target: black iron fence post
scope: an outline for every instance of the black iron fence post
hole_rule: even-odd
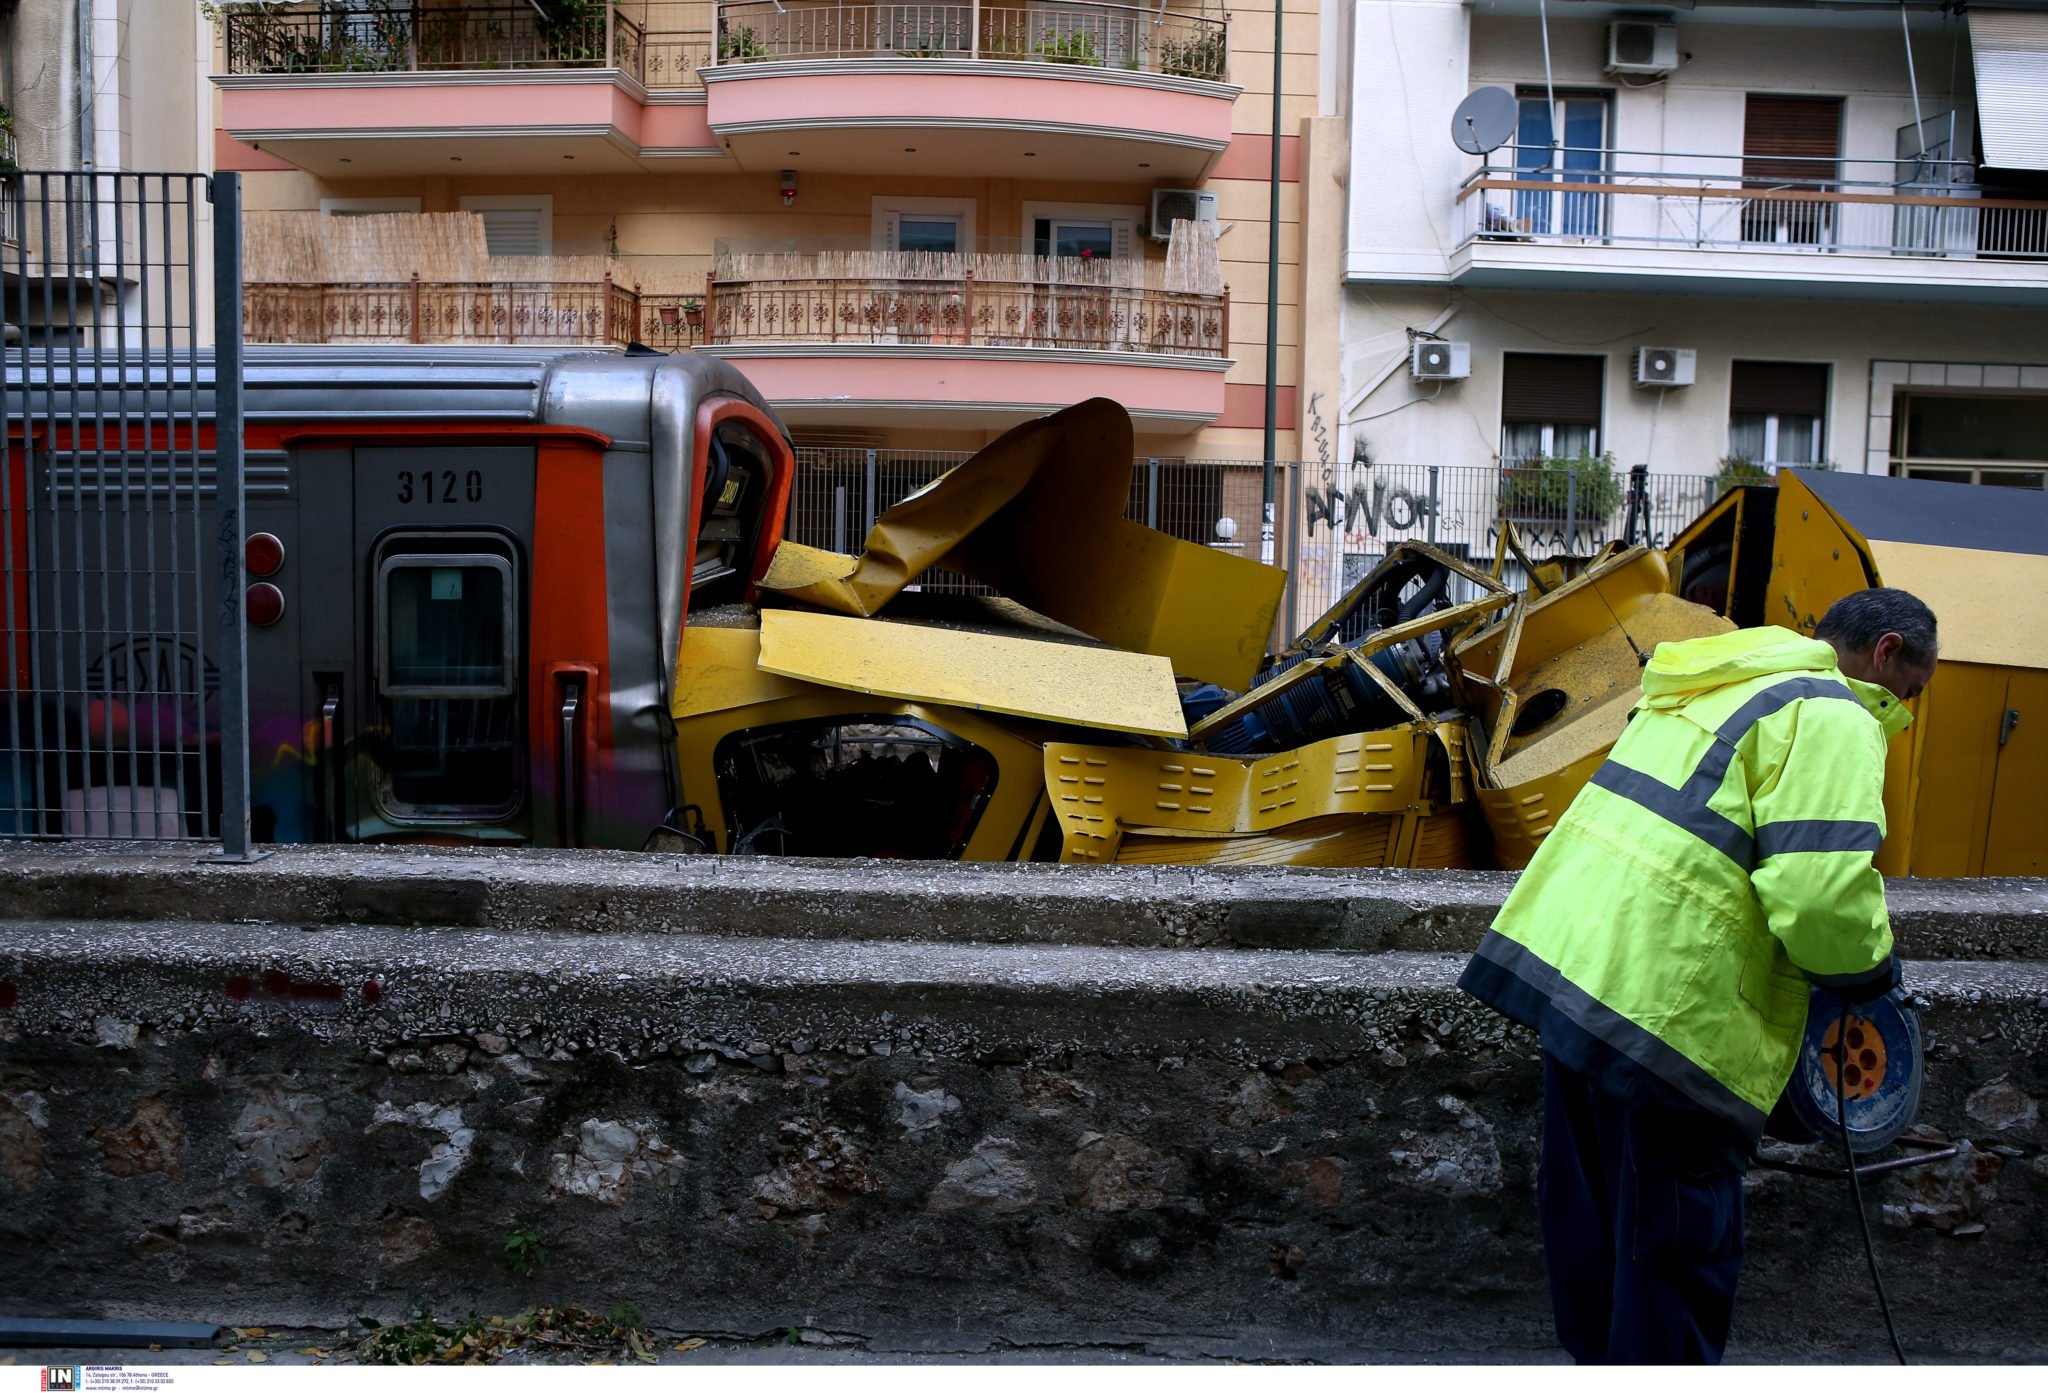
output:
[[[216,173],[208,183],[212,208],[215,340],[213,370],[216,490],[215,573],[219,589],[215,618],[218,635],[222,778],[221,830],[222,850],[218,860],[248,862],[267,854],[252,849],[250,806],[250,750],[243,566],[245,538],[242,367],[242,281],[241,196],[239,173]],[[196,398],[200,386],[195,368],[192,390]]]

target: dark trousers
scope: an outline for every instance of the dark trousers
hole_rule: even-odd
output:
[[[1742,1182],[1750,1150],[1730,1129],[1705,1114],[1624,1102],[1602,1091],[1546,1052],[1543,1136],[1537,1188],[1543,1241],[1558,1338],[1578,1363],[1638,1364],[1719,1363],[1726,1343],[1743,1255]]]

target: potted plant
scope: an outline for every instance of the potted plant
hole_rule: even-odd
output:
[[[1224,74],[1226,59],[1224,32],[1219,29],[1209,29],[1186,40],[1167,39],[1160,46],[1160,71],[1167,75],[1214,80],[1221,80]]]
[[[685,296],[681,303],[681,307],[685,321],[693,331],[701,330],[704,318],[702,302],[698,296]]]
[[[1102,61],[1093,34],[1086,30],[1075,30],[1064,34],[1052,34],[1041,40],[1037,46],[1037,54],[1047,62],[1089,66],[1102,66]]]
[[[1775,483],[1775,470],[1741,455],[1728,455],[1719,460],[1715,483],[1716,495],[1724,494],[1734,488],[1747,485],[1769,485]]]
[[[741,25],[724,30],[719,37],[718,54],[720,63],[758,61],[768,56],[765,44],[752,26]]]
[[[1594,521],[1607,519],[1622,503],[1625,483],[1615,471],[1614,455],[1610,453],[1599,455],[1555,456],[1503,463],[1500,510],[1503,516],[1520,520],[1547,521],[1582,519]]]
[[[0,173],[13,173],[19,170],[16,152],[14,117],[10,108],[0,103]]]

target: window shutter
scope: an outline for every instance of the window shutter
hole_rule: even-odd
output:
[[[1792,414],[1814,416],[1826,416],[1829,370],[1826,364],[1739,361],[1732,363],[1730,414]]]
[[[1118,260],[1128,260],[1133,254],[1134,224],[1132,219],[1119,218],[1112,220],[1112,258]]]
[[[492,256],[541,256],[549,253],[549,239],[544,235],[543,210],[536,208],[479,209],[474,211],[483,219],[488,253]]]
[[[1596,426],[1600,424],[1605,358],[1596,356],[1509,353],[1503,356],[1502,422]]]
[[[900,231],[901,213],[895,209],[883,212],[881,231],[881,250],[890,251],[898,250],[900,243]]]
[[[1808,183],[1835,177],[1837,170],[1828,162],[1838,159],[1842,104],[1841,98],[1780,97],[1749,95],[1746,102],[1743,172],[1745,179],[1769,184]]]

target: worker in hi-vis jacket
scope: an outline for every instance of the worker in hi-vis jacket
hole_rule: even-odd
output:
[[[1659,645],[1643,671],[1643,694],[1609,757],[1539,848],[1461,978],[1462,989],[1540,1033],[1546,1073],[1538,1201],[1556,1325],[1562,1345],[1578,1362],[1719,1362],[1727,1338],[1743,1250],[1742,1180],[1769,1113],[1791,1076],[1804,1031],[1810,982],[1860,1001],[1881,995],[1898,982],[1881,876],[1872,863],[1886,829],[1882,804],[1886,743],[1911,721],[1904,707],[1933,676],[1938,650],[1935,615],[1910,593],[1873,587],[1830,607],[1810,638],[1772,626]]]

